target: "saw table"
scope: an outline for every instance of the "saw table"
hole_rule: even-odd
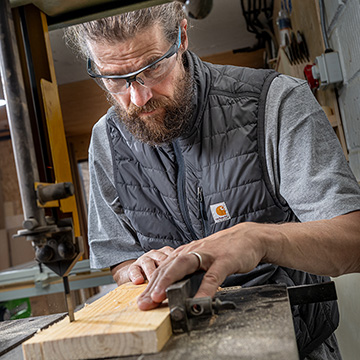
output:
[[[230,301],[236,305],[236,309],[225,309],[208,317],[199,317],[194,323],[190,332],[178,333],[172,335],[170,339],[159,353],[142,355],[140,359],[209,359],[255,359],[298,360],[298,354],[287,288],[275,284],[250,288],[227,288],[218,292],[216,297],[224,302]],[[61,318],[63,315],[52,316],[28,319],[0,323],[0,359],[22,359],[21,344],[29,335]],[[139,359],[139,355],[121,357],[121,359]],[[28,335],[19,334],[19,323],[22,331],[28,330]],[[30,328],[29,324],[37,322],[36,326]],[[104,352],[104,358],[108,356]],[[10,351],[5,350],[8,346]],[[8,333],[6,338],[4,332]]]

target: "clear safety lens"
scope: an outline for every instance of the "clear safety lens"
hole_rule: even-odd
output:
[[[116,94],[120,94],[125,93],[132,82],[136,82],[141,85],[147,87],[151,87],[159,83],[171,72],[175,65],[177,56],[172,55],[168,58],[165,58],[152,66],[146,69],[142,72],[132,77],[126,79],[108,78],[96,78],[97,83],[105,90],[111,93]]]

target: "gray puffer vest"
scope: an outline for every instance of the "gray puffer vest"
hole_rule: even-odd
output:
[[[287,204],[278,199],[271,189],[265,162],[264,118],[266,97],[270,84],[278,74],[272,71],[213,65],[203,62],[190,52],[186,52],[187,67],[194,78],[194,105],[193,126],[191,131],[170,144],[154,147],[149,146],[136,140],[119,121],[115,112],[111,108],[108,113],[108,133],[112,149],[116,187],[125,214],[129,220],[134,234],[145,251],[166,246],[176,247],[246,221],[275,223],[298,221]],[[338,325],[338,315],[336,303],[322,303],[294,307],[293,311],[297,338],[301,357],[306,355],[325,340]],[[282,283],[291,286],[323,281],[328,279],[269,264],[262,264],[248,274],[230,276],[222,286],[238,285],[251,286],[272,283]]]

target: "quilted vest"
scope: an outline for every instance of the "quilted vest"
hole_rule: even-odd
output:
[[[160,248],[166,245],[173,247],[201,238],[244,221],[251,221],[273,223],[289,221],[294,219],[294,215],[286,204],[282,204],[269,189],[266,170],[264,164],[264,138],[263,131],[265,99],[270,84],[276,73],[264,70],[241,69],[233,67],[221,67],[203,63],[190,56],[189,67],[196,79],[193,124],[192,130],[172,143],[154,147],[138,142],[116,118],[116,114],[111,109],[108,114],[108,128],[110,141],[113,145],[113,152],[115,180],[121,204],[135,231],[144,250]]]
[[[269,70],[258,70],[228,66],[219,66],[203,62],[190,52],[186,52],[188,69],[194,78],[194,109],[192,129],[172,143],[153,147],[136,140],[118,119],[114,110],[110,109],[107,115],[108,134],[113,156],[115,182],[120,202],[136,234],[137,239],[145,251],[166,246],[176,247],[227,228],[244,221],[275,223],[298,221],[287,204],[278,199],[271,189],[265,162],[264,120],[266,97],[271,82],[278,74]],[[248,274],[230,276],[224,285],[238,285],[249,286],[267,283],[284,283],[289,286],[325,281],[324,278],[268,264],[262,264]],[[327,338],[337,326],[337,304],[330,306],[326,313],[331,322],[324,318],[324,324],[315,335],[307,331],[308,324],[304,325],[298,310],[294,312],[295,326],[298,330],[297,338],[304,355]],[[319,304],[304,312],[323,313]]]

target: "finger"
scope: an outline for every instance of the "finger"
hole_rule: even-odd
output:
[[[213,297],[217,291],[218,287],[222,284],[228,274],[224,265],[219,262],[214,262],[207,272],[205,273],[198,291],[195,296],[195,298],[204,297]]]
[[[196,245],[199,245],[200,241],[201,240],[197,240],[196,242],[194,241],[190,243],[186,244],[180,246],[175,249],[174,248],[174,253],[181,254],[186,254],[191,251],[194,246],[193,247],[194,243],[196,248]]]
[[[145,261],[149,261],[147,260],[151,259],[155,262],[157,266],[162,262],[166,260],[171,253],[170,248],[169,246],[169,249],[164,248],[160,250],[152,250],[147,253],[137,260],[139,260],[139,262]]]
[[[160,251],[168,256],[172,254],[174,252],[174,248],[173,248],[169,246],[166,246],[162,248],[161,247]]]
[[[163,261],[167,259],[168,255],[165,254],[157,250],[153,250],[143,255],[139,258],[136,261],[129,269],[129,277],[132,282],[137,285],[143,283],[147,278],[149,281],[153,273],[159,264]]]
[[[138,298],[138,305],[141,310],[148,310],[157,307],[162,301],[166,299],[166,289],[175,282],[182,279],[183,277],[196,271],[199,263],[197,257],[193,255],[185,254],[187,255],[180,255],[168,261],[159,267],[155,272],[147,288]]]
[[[178,256],[165,267],[159,271],[157,278],[154,282],[150,290],[151,294],[151,298],[156,302],[162,302],[166,297],[166,289],[172,284],[182,279],[187,275],[192,273],[198,270],[199,265],[199,261],[195,255],[191,254],[185,254]]]
[[[144,258],[141,262],[141,267],[147,279],[150,280],[152,276],[152,275],[158,266],[157,261],[155,261],[152,259],[148,258]]]
[[[135,263],[131,265],[128,270],[128,276],[131,282],[132,282],[136,285],[138,285],[144,283],[145,279],[141,267]]]
[[[166,254],[157,254],[157,256],[153,258],[153,260],[156,265],[157,268],[161,263],[163,263],[168,257],[168,255]]]

